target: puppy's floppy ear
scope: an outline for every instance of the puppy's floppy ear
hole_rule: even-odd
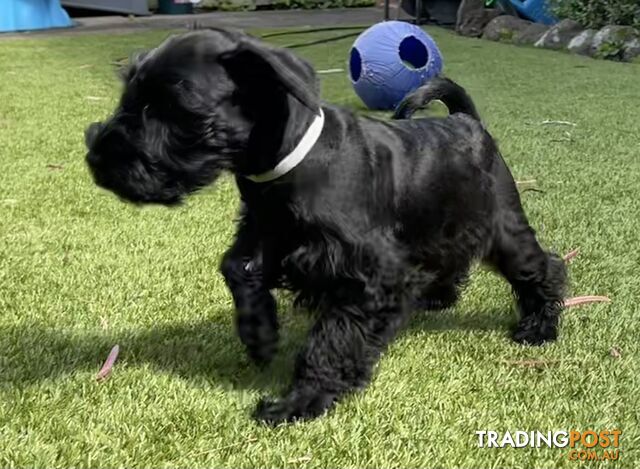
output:
[[[273,94],[274,87],[282,89],[293,96],[301,103],[316,112],[319,107],[319,101],[316,76],[312,66],[285,49],[272,48],[255,41],[245,39],[234,50],[222,54],[219,58],[219,63],[224,67],[231,78],[240,88],[251,94],[258,93]]]
[[[121,59],[113,63],[119,67],[118,74],[123,82],[126,83],[130,81],[133,77],[144,59],[149,53],[149,51],[143,51],[133,54],[127,62],[126,59]]]

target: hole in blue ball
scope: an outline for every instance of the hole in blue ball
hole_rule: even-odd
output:
[[[359,52],[355,47],[352,48],[350,53],[349,68],[351,78],[353,82],[357,82],[361,75],[362,66],[361,57]]]
[[[429,58],[429,54],[425,44],[415,37],[413,36],[408,36],[400,42],[399,49],[399,55],[405,66],[412,69],[418,69],[424,67],[427,63]]]

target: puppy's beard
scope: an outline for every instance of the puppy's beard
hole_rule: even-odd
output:
[[[118,194],[118,199],[123,202],[135,205],[136,206],[141,207],[145,205],[160,205],[168,207],[181,207],[184,203],[184,197],[178,196],[168,198],[160,200],[155,200],[151,199],[145,200],[134,200]]]

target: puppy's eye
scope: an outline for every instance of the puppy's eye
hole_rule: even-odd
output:
[[[154,118],[156,119],[170,117],[172,109],[172,104],[165,102],[161,103],[157,103],[153,105],[148,104],[143,107],[141,114],[143,119],[147,119]]]

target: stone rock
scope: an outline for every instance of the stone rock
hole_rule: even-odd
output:
[[[516,36],[514,39],[514,43],[521,45],[531,45],[536,43],[548,30],[549,26],[539,23],[532,23],[518,34]]]
[[[513,16],[503,15],[495,18],[488,23],[484,30],[482,38],[497,41],[512,42],[516,36],[529,26],[531,22]]]
[[[456,28],[456,30],[460,35],[470,37],[480,37],[482,34],[487,24],[495,18],[503,14],[499,9],[486,9],[484,8],[480,10],[469,11],[463,18],[458,17],[459,23]]]
[[[627,62],[633,62],[637,61],[640,57],[640,38],[633,38],[625,43],[624,45],[623,60]]]
[[[457,11],[456,31],[461,35],[471,37],[477,37],[481,36],[485,26],[493,19],[503,13],[499,10],[495,9],[489,9],[485,8],[485,0],[462,0]]]
[[[587,29],[582,32],[573,38],[568,44],[567,48],[570,52],[581,55],[590,55],[591,48],[593,39],[597,31],[593,29]]]
[[[600,58],[617,59],[623,59],[625,48],[625,44],[638,37],[638,32],[632,26],[624,26],[610,25],[604,27],[596,33],[593,39],[590,51],[590,55]]]
[[[580,24],[575,21],[569,19],[565,19],[553,26],[535,43],[535,47],[539,47],[558,50],[567,47],[571,40],[583,30]]]
[[[473,12],[479,11],[484,9],[485,5],[483,0],[462,0],[459,5],[457,12],[457,18],[455,28],[457,32],[459,28],[464,21],[467,16]]]

